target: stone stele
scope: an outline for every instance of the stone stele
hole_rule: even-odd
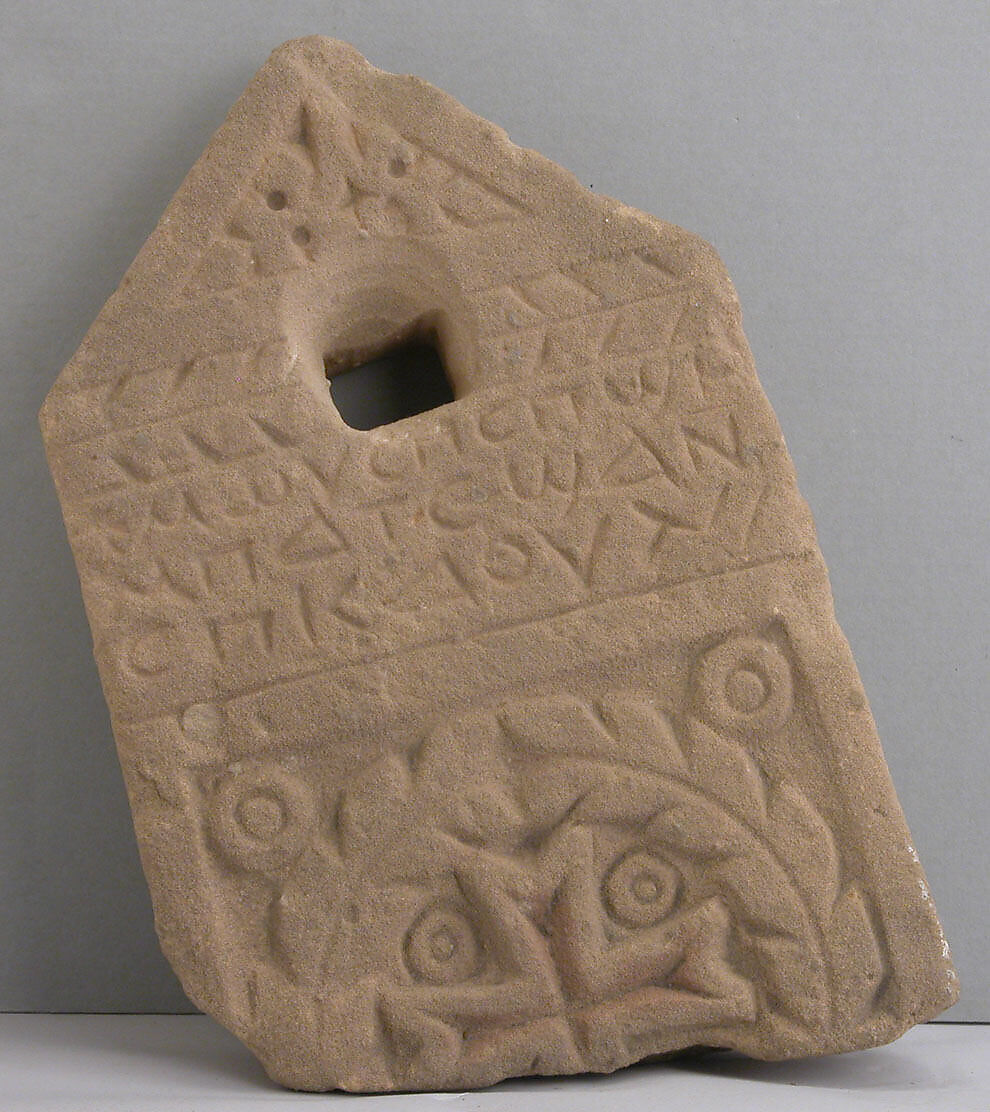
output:
[[[836,623],[826,571],[778,424],[754,372],[733,287],[716,253],[693,235],[597,193],[420,79],[378,71],[347,44],[313,36],[279,47],[235,105],[47,397],[40,420],[78,570],[162,946],[192,1001],[242,1038],[276,1080],[294,1088],[374,1091],[481,1087],[510,1076],[612,1070],[647,1056],[707,1045],[770,1059],[852,1050],[886,1042],[955,1001],[957,981],[849,648]],[[416,335],[436,340],[455,401],[365,432],[346,425],[333,404],[327,377]]]

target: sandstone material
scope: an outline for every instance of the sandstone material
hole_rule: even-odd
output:
[[[246,1041],[275,1079],[295,1088],[377,1090],[484,1086],[511,1075],[609,1071],[643,1057],[695,1046],[732,1047],[761,1059],[820,1054],[882,1044],[956,1000],[956,974],[884,762],[857,670],[834,617],[828,578],[778,425],[755,376],[733,289],[717,255],[695,236],[598,194],[419,79],[380,72],[342,42],[307,37],[277,49],[231,112],[45,401],[41,423],[78,569],[162,945],[191,999]],[[455,390],[454,402],[366,432],[347,427],[334,407],[326,376],[415,333],[435,334]]]

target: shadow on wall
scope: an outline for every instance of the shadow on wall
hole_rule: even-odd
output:
[[[128,173],[115,175],[110,188],[96,197],[77,184],[78,220],[68,219],[69,227],[41,229],[26,223],[10,246],[20,266],[13,318],[6,320],[0,362],[20,375],[5,395],[0,454],[7,484],[0,494],[3,627],[0,664],[5,679],[2,753],[6,772],[0,780],[0,948],[0,1009],[26,1011],[189,1011],[193,1010],[159,949],[108,718],[91,649],[91,637],[55,492],[44,457],[37,417],[44,396],[157,221],[165,205],[250,76],[251,67],[237,68],[209,88],[189,89],[184,111],[146,137],[126,158]],[[37,210],[64,208],[64,173],[57,180],[42,167],[35,175]]]

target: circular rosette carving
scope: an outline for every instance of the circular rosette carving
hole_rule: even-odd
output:
[[[482,952],[474,927],[468,918],[456,909],[441,905],[436,905],[428,908],[419,915],[407,932],[404,947],[406,965],[416,979],[436,985],[453,985],[469,979],[477,973],[481,964]]]
[[[213,793],[209,803],[208,824],[211,837],[221,852],[235,864],[248,871],[276,875],[281,874],[296,857],[310,838],[316,822],[316,803],[308,786],[279,765],[268,762],[242,763],[222,779]]]
[[[727,639],[704,654],[697,667],[695,675],[696,693],[703,717],[721,731],[729,735],[743,735],[776,730],[788,720],[793,706],[793,687],[790,665],[782,651],[770,641],[751,636],[741,636]]]
[[[603,885],[604,901],[612,917],[625,926],[632,927],[650,926],[663,920],[673,909],[678,897],[680,878],[676,869],[654,853],[635,849],[619,858],[607,872]]]

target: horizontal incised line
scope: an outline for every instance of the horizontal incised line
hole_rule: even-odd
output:
[[[740,566],[702,575],[692,575],[645,590],[633,590],[586,602],[544,616],[514,620],[487,626],[463,637],[461,641],[474,641],[527,626],[536,626],[552,622],[556,619],[633,598],[660,595],[677,588],[726,576],[746,573],[760,568],[801,558],[810,554],[811,549],[793,553],[780,554],[771,558],[750,561]],[[410,645],[397,651],[345,661],[331,666],[323,666],[280,676],[274,679],[233,691],[211,700],[217,704],[222,705],[269,690],[321,676],[330,677],[352,668],[359,668],[405,657],[419,651],[435,648],[448,643],[449,638],[435,638]],[[116,719],[120,724],[133,725],[148,722],[178,711],[186,702],[174,705],[170,710],[160,710],[153,714],[140,717],[120,717]]]
[[[228,408],[232,401],[243,399],[254,399],[276,393],[291,383],[288,379],[273,386],[260,390],[237,392],[213,402],[167,413],[137,424],[117,425],[79,439],[54,443],[55,451],[67,450],[111,436],[125,436],[136,432],[154,428],[167,422],[180,419],[195,414],[219,408]]]

